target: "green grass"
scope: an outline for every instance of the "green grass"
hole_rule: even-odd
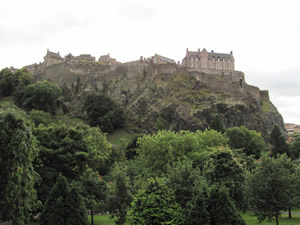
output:
[[[279,225],[299,225],[300,223],[300,215],[295,213],[299,213],[299,210],[293,210],[292,213],[292,218],[288,218],[288,216],[287,212],[282,214],[280,219],[279,220]],[[266,221],[262,221],[261,223],[258,223],[257,217],[249,215],[249,213],[245,213],[241,215],[244,219],[247,225],[276,225],[276,224],[275,220],[274,220],[270,222]],[[294,211],[294,214],[293,213]]]
[[[264,113],[265,113],[270,111],[272,106],[270,101],[267,101],[263,100],[261,104],[263,114]]]
[[[115,225],[115,223],[113,219],[112,219],[107,215],[100,216],[96,215],[95,217],[94,215],[94,225]],[[89,222],[91,221],[91,217],[89,215]]]
[[[14,103],[13,102],[13,98],[11,97],[4,97],[0,99],[0,108],[3,108],[12,107]]]
[[[108,135],[107,138],[110,143],[114,146],[117,147],[122,146],[123,143],[130,142],[134,137],[135,136],[122,129],[119,129],[113,132],[113,133]]]
[[[67,114],[64,114],[60,115],[55,115],[54,118],[53,122],[59,121],[59,120],[64,123],[71,126],[74,126],[80,123],[87,124],[87,122],[81,119],[77,118],[72,118]]]

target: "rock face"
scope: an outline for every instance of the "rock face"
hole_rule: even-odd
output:
[[[127,116],[126,127],[137,132],[151,132],[159,129],[188,130],[194,131],[207,128],[212,116],[219,114],[227,128],[244,125],[248,128],[261,132],[266,138],[270,132],[274,124],[278,124],[285,132],[283,120],[274,105],[270,102],[267,91],[262,91],[256,87],[237,81],[236,74],[216,74],[190,70],[177,65],[154,65],[139,61],[111,66],[105,66],[92,62],[85,62],[73,64],[65,63],[53,65],[40,72],[34,74],[37,80],[47,79],[56,83],[62,88],[64,95],[62,102],[62,110],[77,116],[85,116],[82,107],[85,98],[88,94],[103,92],[123,107]]]

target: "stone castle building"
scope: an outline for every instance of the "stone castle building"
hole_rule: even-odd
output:
[[[186,55],[182,61],[182,65],[190,68],[199,69],[219,70],[220,71],[233,71],[235,70],[234,65],[234,58],[232,52],[229,53],[231,54],[219,53],[214,53],[214,51],[209,52],[204,48],[201,52],[199,48],[198,51],[192,51],[186,50]]]
[[[64,62],[64,58],[61,57],[58,51],[58,53],[51,52],[48,48],[47,51],[45,58],[44,56],[44,63],[45,67],[47,67],[55,64],[62,63]]]
[[[175,60],[159,55],[155,53],[155,55],[151,57],[152,62],[155,64],[176,64]]]
[[[109,52],[107,55],[104,55],[100,56],[98,61],[103,63],[107,65],[114,65],[118,64],[116,60],[116,59],[110,57],[110,56]]]

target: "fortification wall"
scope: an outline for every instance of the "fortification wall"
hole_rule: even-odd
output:
[[[266,101],[270,101],[269,95],[269,91],[267,90],[261,90],[260,93],[261,99]]]

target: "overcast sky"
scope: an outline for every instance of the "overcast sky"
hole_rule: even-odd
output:
[[[10,0],[0,2],[0,69],[12,66],[18,68],[42,61],[47,50],[58,52],[63,56],[70,53],[74,55],[85,54],[91,54],[98,59],[100,55],[109,53],[120,62],[136,60],[141,56],[148,57],[157,53],[180,62],[185,55],[186,48],[195,51],[199,48],[222,53],[233,51],[236,69],[245,73],[247,83],[257,86],[261,89],[269,89],[271,100],[283,116],[285,122],[300,124],[300,23],[300,0],[147,0],[111,0],[107,1],[97,0],[42,0]]]

